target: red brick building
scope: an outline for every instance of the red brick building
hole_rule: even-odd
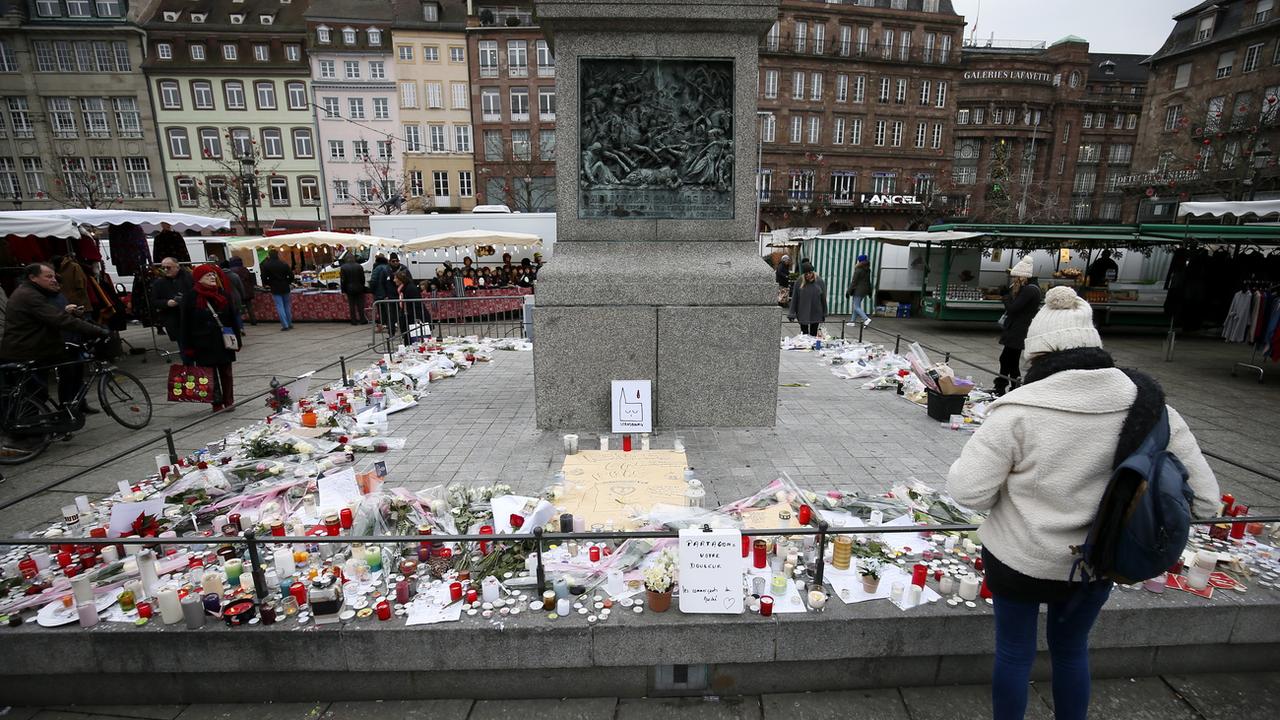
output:
[[[921,226],[951,214],[944,185],[951,175],[952,139],[964,22],[948,0],[864,0],[836,3],[807,0],[782,0],[779,19],[761,44],[759,102],[762,165],[758,181],[761,231],[785,227],[815,227],[828,232],[863,226],[898,229]]]
[[[1048,47],[966,47],[963,52],[963,71],[958,90],[953,173],[950,194],[967,197],[966,214],[972,220],[1003,223],[1102,222],[1133,221],[1137,199],[1126,199],[1119,184],[1131,171],[1147,74],[1140,55],[1089,53],[1087,41],[1069,36]]]
[[[1274,0],[1219,0],[1199,4],[1175,16],[1175,26],[1162,47],[1146,61],[1151,79],[1142,114],[1136,172],[1127,184],[1133,195],[1142,199],[1141,218],[1157,221],[1171,220],[1179,200],[1238,200],[1280,198],[1280,180],[1274,153],[1280,140],[1280,99],[1280,24]]]
[[[542,31],[535,24],[532,2],[511,2],[490,6],[477,3],[474,16],[468,19],[467,38],[470,70],[478,201],[482,204],[504,204],[520,212],[546,212],[555,210],[555,62]]]

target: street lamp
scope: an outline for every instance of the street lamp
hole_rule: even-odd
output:
[[[533,212],[532,203],[532,182],[533,178],[527,174],[524,178],[526,199],[526,203],[524,209],[525,212]]]
[[[254,222],[254,235],[262,234],[258,213],[258,193],[254,175],[256,162],[252,155],[243,152],[240,158],[242,191],[251,208]]]

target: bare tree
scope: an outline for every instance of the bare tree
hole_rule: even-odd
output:
[[[555,176],[554,165],[545,161],[535,160],[530,152],[523,157],[517,156],[512,160],[490,167],[483,167],[480,172],[486,183],[486,188],[490,179],[499,178],[503,181],[501,189],[501,201],[514,211],[523,212],[537,212],[555,208]],[[498,200],[486,189],[486,201],[493,205]],[[549,177],[552,182],[544,182]]]
[[[223,135],[227,149],[203,147],[201,155],[205,162],[213,164],[216,168],[197,177],[190,177],[191,183],[187,186],[180,182],[178,192],[179,205],[189,207],[206,207],[212,212],[230,216],[246,232],[261,234],[262,229],[258,211],[270,190],[270,179],[276,176],[275,169],[279,163],[264,164],[266,159],[257,140],[247,137],[234,137],[228,132]]]
[[[351,202],[365,215],[392,215],[406,212],[410,203],[405,194],[408,183],[408,172],[395,170],[393,160],[395,156],[394,141],[390,138],[381,141],[376,154],[362,153],[358,158],[361,163],[354,180],[355,191],[351,193]]]
[[[38,199],[47,198],[66,208],[106,209],[124,203],[124,197],[120,190],[118,173],[106,172],[101,173],[86,169],[83,164],[83,159],[71,159],[81,161],[79,166],[64,166],[62,173],[52,177],[47,194],[43,191],[35,193]]]

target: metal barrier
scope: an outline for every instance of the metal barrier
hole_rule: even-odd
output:
[[[508,295],[455,297],[449,294],[434,293],[429,297],[402,300],[398,299],[378,300],[373,303],[374,318],[377,322],[372,329],[372,345],[382,345],[388,353],[398,344],[408,345],[423,338],[414,332],[420,323],[429,323],[434,338],[473,336],[498,338],[525,338],[525,328],[522,314],[527,294]],[[385,334],[380,344],[378,336],[380,326]]]
[[[511,534],[478,534],[379,536],[258,536],[251,530],[237,536],[161,538],[90,538],[0,538],[0,547],[33,545],[40,546],[66,545],[103,546],[112,545],[181,546],[246,545],[256,599],[262,601],[268,595],[261,549],[264,544],[300,544],[310,546],[338,544],[389,545],[415,545],[443,543],[460,543],[533,542],[536,561],[535,576],[539,594],[547,588],[542,556],[544,544],[576,540],[674,539],[679,537],[679,530],[549,533],[536,527],[531,533]],[[819,520],[816,524],[800,528],[743,529],[742,534],[747,537],[816,536],[818,557],[825,557],[825,546],[830,535],[960,532],[976,531],[979,526],[970,524],[888,525],[831,528],[827,522]],[[1191,520],[1192,525],[1235,525],[1280,522],[1280,515],[1272,516],[1235,516]],[[812,582],[821,586],[824,576],[824,563],[815,563]]]

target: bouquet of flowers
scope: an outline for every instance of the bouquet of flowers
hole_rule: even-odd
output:
[[[678,572],[675,557],[670,550],[663,550],[655,559],[653,563],[643,571],[644,586],[647,590],[657,593],[665,593],[671,591],[676,582]]]
[[[277,379],[273,378],[270,383],[270,390],[267,397],[266,402],[267,407],[274,413],[279,413],[286,409],[291,408],[294,402],[287,387],[279,383]]]

